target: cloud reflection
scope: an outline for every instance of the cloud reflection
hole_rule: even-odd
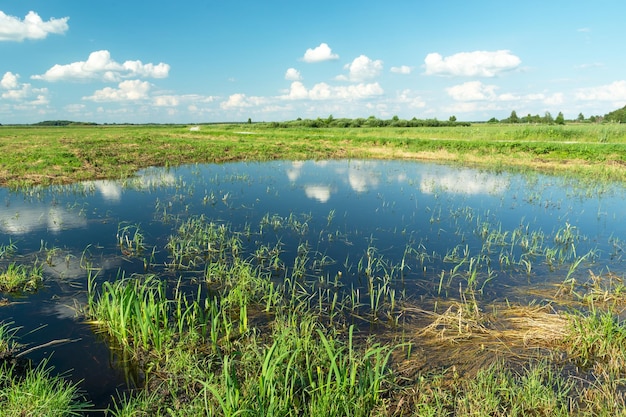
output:
[[[293,161],[291,164],[291,168],[288,168],[286,172],[287,174],[288,179],[292,182],[294,182],[300,177],[302,168],[304,165],[304,161]]]
[[[428,174],[422,177],[420,185],[420,189],[423,193],[430,194],[440,191],[458,194],[476,195],[477,194],[501,194],[509,187],[509,179],[498,177],[492,174],[482,173],[470,170],[462,170],[457,172],[440,175]]]
[[[357,192],[362,193],[378,187],[380,180],[380,171],[376,168],[376,164],[364,162],[356,162],[358,163],[351,164],[348,171],[348,181],[352,189]]]
[[[55,206],[51,207],[37,204],[21,208],[4,208],[0,209],[0,229],[5,233],[16,235],[26,234],[37,230],[46,229],[55,233],[65,229],[84,228],[87,223],[85,218],[79,216],[75,213]]]
[[[306,197],[314,199],[322,203],[326,203],[330,198],[331,194],[331,190],[329,186],[319,185],[306,185],[305,188]]]

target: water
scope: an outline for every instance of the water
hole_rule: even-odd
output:
[[[11,304],[0,308],[0,320],[20,327],[19,341],[32,347],[53,341],[63,341],[27,355],[36,362],[49,357],[56,371],[77,382],[99,408],[108,405],[112,397],[142,383],[123,369],[116,352],[79,316],[86,299],[87,265],[98,269],[99,282],[149,270],[171,280],[202,276],[205,265],[199,264],[190,270],[175,270],[166,243],[184,221],[200,218],[223,226],[242,240],[244,257],[261,263],[254,255],[258,247],[278,248],[283,266],[275,271],[276,279],[288,274],[301,248],[308,248],[307,279],[324,285],[340,277],[344,288],[365,288],[364,270],[368,261],[375,260],[373,274],[392,275],[391,285],[412,302],[459,296],[459,286],[468,287],[473,265],[478,276],[477,294],[484,299],[528,300],[533,297],[517,289],[556,285],[567,279],[588,280],[589,270],[597,274],[610,272],[622,276],[626,228],[623,187],[617,185],[534,174],[497,173],[434,164],[390,161],[283,161],[277,162],[187,166],[174,169],[148,169],[126,182],[106,181],[90,182],[63,187],[35,188],[20,192],[0,189],[0,244],[17,246],[17,253],[0,259],[2,269],[10,262],[44,265],[44,287],[33,294],[3,294]],[[123,239],[132,240],[134,231],[142,235],[143,252],[130,251]],[[580,259],[580,266],[573,271],[570,266]]]

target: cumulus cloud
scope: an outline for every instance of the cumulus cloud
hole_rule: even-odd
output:
[[[412,68],[408,66],[404,65],[403,65],[399,67],[391,67],[390,71],[393,73],[401,74],[406,75],[410,74],[412,72]]]
[[[626,80],[619,80],[621,81],[616,81],[610,84],[594,87],[580,89],[576,92],[575,97],[580,100],[589,101],[609,101],[609,102],[626,100]]]
[[[266,99],[262,97],[253,96],[249,97],[241,93],[237,93],[232,95],[224,102],[220,103],[220,108],[224,109],[247,108],[265,104]]]
[[[5,89],[14,89],[18,87],[18,81],[19,75],[15,74],[11,72],[6,72],[0,81],[0,86]]]
[[[45,22],[36,12],[30,11],[22,21],[17,17],[8,15],[0,10],[0,41],[22,41],[26,39],[30,39],[37,40],[46,38],[50,34],[64,34],[69,28],[67,23],[69,17],[59,18],[61,19],[52,18]]]
[[[6,72],[0,81],[0,87],[5,90],[0,94],[0,98],[13,101],[36,106],[39,105],[44,105],[49,103],[48,96],[48,89],[44,88],[33,88],[30,83],[19,83],[19,74],[15,74],[11,72]]]
[[[362,83],[354,85],[344,86],[331,86],[323,82],[315,85],[309,90],[299,81],[294,81],[291,85],[288,94],[281,97],[282,99],[296,100],[308,99],[313,100],[328,100],[332,99],[351,100],[355,100],[368,98],[382,95],[384,91],[378,83]]]
[[[153,96],[153,105],[157,107],[174,107],[185,104],[189,110],[194,111],[198,110],[195,104],[210,103],[216,100],[216,96],[206,96],[195,94],[169,95],[163,94]]]
[[[373,60],[364,55],[360,55],[351,62],[343,67],[349,71],[348,79],[351,81],[363,81],[377,77],[381,72],[383,68],[383,62],[380,60]]]
[[[493,100],[497,97],[495,91],[497,87],[493,85],[486,85],[478,81],[472,81],[447,88],[446,91],[450,97],[458,101],[470,101]]]
[[[307,49],[302,59],[304,62],[311,63],[319,62],[338,59],[339,55],[333,53],[330,47],[325,43],[321,43],[318,47],[311,49],[312,48]]]
[[[479,51],[458,53],[447,57],[443,57],[438,53],[431,53],[426,56],[425,61],[425,73],[428,75],[440,75],[493,77],[502,72],[512,70],[518,67],[521,62],[520,58],[512,54],[507,50],[500,50],[496,51]]]
[[[151,87],[149,82],[137,80],[126,80],[119,83],[117,88],[107,87],[103,89],[95,91],[93,96],[83,97],[84,100],[99,102],[111,102],[132,101],[136,101],[144,99],[148,97],[148,93]]]
[[[302,79],[301,76],[300,72],[294,68],[290,68],[286,71],[285,75],[285,79],[291,81],[298,81]]]
[[[170,66],[164,63],[154,64],[151,63],[145,64],[138,60],[132,61],[126,61],[121,64],[112,59],[109,50],[99,50],[91,53],[86,61],[80,61],[64,65],[56,64],[42,75],[33,75],[33,79],[49,81],[72,80],[99,79],[111,82],[117,82],[125,78],[137,77],[150,78],[165,78],[169,75]]]

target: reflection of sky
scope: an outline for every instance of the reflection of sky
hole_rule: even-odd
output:
[[[294,182],[300,177],[302,168],[304,164],[304,161],[294,161],[290,164],[292,166],[287,169],[287,173],[288,179],[292,182]]]
[[[348,181],[352,189],[358,193],[362,193],[378,187],[380,180],[380,171],[377,167],[377,163],[359,161],[351,163],[348,170]]]
[[[0,208],[0,229],[5,233],[17,235],[26,234],[38,230],[45,229],[56,233],[66,229],[82,228],[86,226],[86,220],[75,213],[55,206],[50,207],[42,204],[29,204],[28,206],[18,207],[13,204],[9,207]]]
[[[441,175],[426,174],[421,177],[420,190],[424,193],[431,194],[438,191],[460,194],[476,195],[477,194],[502,194],[509,187],[509,180],[495,175],[468,170],[460,170],[456,172],[451,172]]]
[[[162,173],[149,171],[145,171],[137,176],[126,181],[126,185],[138,189],[146,189],[170,185],[174,184],[176,179],[174,175],[168,172]],[[86,188],[94,190],[100,193],[105,200],[113,202],[120,202],[124,185],[118,181],[106,180],[99,180],[97,181],[89,181],[82,183]]]
[[[329,186],[317,185],[306,185],[305,188],[306,197],[314,199],[320,202],[325,203],[330,199],[331,194],[331,190]]]

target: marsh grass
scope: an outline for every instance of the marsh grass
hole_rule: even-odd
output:
[[[68,383],[62,376],[51,376],[52,370],[44,359],[35,369],[27,369],[23,375],[18,374],[15,368],[5,365],[0,365],[0,415],[7,416],[57,417],[78,416],[90,408],[90,404],[83,399],[77,384]]]
[[[152,166],[172,166],[191,163],[209,163],[242,160],[367,158],[440,160],[489,167],[528,169],[556,172],[568,172],[580,176],[624,180],[623,157],[626,138],[625,126],[617,124],[604,125],[584,124],[561,126],[505,125],[475,124],[470,127],[416,128],[374,128],[344,129],[280,128],[260,124],[244,127],[254,135],[239,135],[240,125],[204,126],[201,131],[191,132],[184,126],[78,126],[59,128],[1,126],[0,143],[9,143],[0,157],[0,184],[22,187],[34,184],[64,183],[82,180],[128,177],[140,169]]]
[[[4,271],[0,272],[0,292],[28,292],[37,290],[42,285],[43,279],[43,270],[41,266],[36,264],[32,266],[10,262]]]

